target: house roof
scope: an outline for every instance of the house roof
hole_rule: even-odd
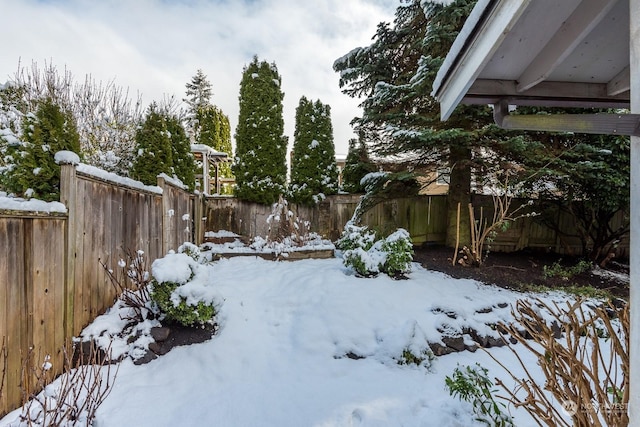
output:
[[[441,103],[441,119],[446,120],[459,103],[474,104],[535,105],[540,106],[630,108],[629,0],[479,0],[447,56],[434,82],[432,95]]]

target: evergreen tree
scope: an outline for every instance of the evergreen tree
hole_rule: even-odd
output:
[[[15,154],[20,151],[22,143],[20,140],[25,107],[23,99],[24,88],[8,82],[5,84],[0,84],[0,190],[7,191],[7,183],[15,166]]]
[[[379,24],[373,43],[367,47],[354,49],[334,63],[334,69],[340,73],[340,85],[345,93],[354,97],[363,97],[363,117],[354,120],[356,130],[372,143],[373,152],[380,155],[403,153],[413,153],[417,164],[428,164],[434,169],[448,168],[450,172],[447,244],[453,247],[456,243],[456,230],[459,225],[461,246],[470,243],[470,226],[467,206],[470,201],[471,178],[474,159],[472,153],[477,147],[491,143],[486,133],[492,121],[490,109],[480,106],[459,106],[446,124],[439,120],[439,104],[430,96],[432,84],[436,74],[465,20],[475,4],[475,0],[454,0],[448,6],[432,1],[411,0],[397,8],[393,27],[387,23]],[[456,219],[458,203],[463,207],[459,224]]]
[[[56,163],[54,157],[56,152],[64,150],[80,154],[80,144],[78,132],[72,116],[69,112],[65,112],[49,98],[41,102],[35,113],[25,116],[22,129],[23,143],[19,145],[14,156],[15,166],[8,178],[7,187],[13,193],[48,201],[58,200],[60,189],[60,167]]]
[[[194,157],[191,151],[189,139],[186,134],[184,129],[178,117],[174,115],[166,115],[165,120],[166,128],[169,135],[172,151],[172,163],[174,175],[192,192],[195,187],[195,164]]]
[[[173,165],[171,139],[167,127],[165,118],[160,111],[156,103],[152,103],[149,107],[145,118],[142,124],[137,129],[135,138],[136,142],[136,156],[132,170],[132,177],[148,185],[155,185],[157,182],[157,175],[164,173],[171,176]]]
[[[194,112],[203,107],[211,105],[212,87],[206,76],[201,69],[198,69],[196,74],[189,83],[186,84],[186,98],[183,100],[187,103],[189,110]]]
[[[349,147],[342,175],[342,189],[347,192],[352,193],[365,193],[364,186],[360,183],[363,177],[369,173],[374,172],[376,168],[369,158],[366,145],[357,139],[354,138],[349,141]]]
[[[231,156],[232,151],[230,125],[228,117],[217,107],[212,105],[208,105],[198,109],[196,116],[199,126],[199,130],[196,139],[197,142],[211,147],[217,151],[226,153]],[[223,178],[232,178],[233,176],[230,163],[222,163],[219,167],[219,176]],[[231,194],[231,188],[222,187],[222,194]]]
[[[324,104],[318,100],[314,103],[303,96],[300,100],[299,105],[296,110],[296,119],[293,154],[291,169],[291,180],[290,191],[292,200],[299,203],[308,204],[313,204],[322,200],[325,196],[336,193],[338,189],[337,178],[338,173],[335,161],[335,149],[333,139],[333,132],[330,114],[330,106]]]
[[[287,139],[284,135],[283,107],[282,103],[284,95],[281,89],[281,78],[275,64],[259,61],[257,55],[250,64],[244,68],[241,82],[239,99],[240,105],[239,118],[235,136],[236,150],[234,162],[232,167],[236,180],[236,195],[242,199],[265,204],[275,203],[285,191]]]

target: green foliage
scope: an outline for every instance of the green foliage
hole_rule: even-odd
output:
[[[458,367],[455,369],[452,377],[446,376],[445,383],[451,396],[457,396],[460,400],[472,403],[475,415],[477,420],[489,426],[509,427],[514,425],[511,417],[503,412],[505,408],[504,404],[496,402],[493,395],[497,390],[493,389],[493,382],[487,377],[488,370],[477,363],[476,366],[466,366],[463,370]]]
[[[347,267],[352,268],[359,277],[373,277],[382,272],[393,278],[403,278],[411,269],[411,263],[413,259],[413,246],[409,233],[403,229],[399,229],[385,238],[376,240],[376,234],[365,227],[359,227],[349,223],[346,227],[342,237],[337,243],[337,247],[344,251],[343,256],[343,264]]]
[[[171,282],[158,282],[154,280],[152,283],[152,289],[151,297],[158,307],[168,320],[176,322],[186,326],[193,326],[199,324],[203,324],[209,321],[215,316],[216,312],[213,305],[200,301],[195,305],[188,305],[185,297],[181,297],[178,304],[173,304],[172,297],[176,289],[183,284]]]
[[[149,107],[143,123],[136,131],[136,151],[137,155],[134,161],[132,172],[132,177],[148,185],[155,185],[157,182],[157,175],[164,173],[171,176],[173,164],[171,138],[167,128],[166,118],[154,102]]]
[[[392,277],[400,277],[410,270],[413,259],[413,244],[408,232],[406,230],[400,229],[386,238],[381,245],[381,250],[387,254],[385,262],[381,270]]]
[[[152,267],[153,277],[151,281],[151,300],[155,303],[167,320],[179,323],[186,326],[201,325],[211,321],[217,312],[215,302],[202,296],[202,291],[190,292],[186,289],[194,286],[192,282],[203,279],[197,277],[202,267],[201,263],[206,262],[197,247],[191,244],[186,244],[179,247],[179,254],[169,254],[163,258],[154,261]],[[184,274],[175,274],[180,278],[173,281],[168,280],[158,281],[155,268],[167,269],[165,262],[170,263],[170,267],[178,271],[186,270],[191,272],[188,276]]]
[[[346,225],[340,238],[336,243],[336,247],[341,250],[345,251],[359,247],[365,250],[369,250],[373,245],[376,240],[376,235],[374,231],[370,230],[365,226],[358,226],[349,221]]]
[[[402,355],[396,362],[400,365],[409,365],[424,366],[428,371],[431,367],[435,359],[435,355],[433,353],[430,349],[424,349],[417,356],[410,348],[404,348]]]
[[[281,194],[285,194],[287,139],[283,134],[284,128],[281,80],[276,65],[261,61],[256,56],[250,64],[244,68],[240,88],[240,107],[238,124],[235,135],[236,151],[232,169],[236,179],[235,193],[238,198],[264,204],[275,203]]]
[[[202,70],[198,69],[195,75],[190,82],[185,85],[186,89],[186,98],[183,99],[188,106],[190,112],[195,112],[202,108],[210,105],[210,101],[212,94],[211,84]]]
[[[172,152],[172,163],[173,173],[183,184],[187,186],[190,191],[193,191],[195,187],[195,163],[193,154],[191,153],[190,142],[180,121],[176,116],[165,116],[165,122],[166,128],[169,135]]]
[[[302,96],[296,111],[296,126],[294,136],[294,146],[291,170],[290,196],[293,201],[308,205],[312,205],[322,200],[325,196],[336,193],[338,189],[337,180],[338,173],[335,161],[335,149],[333,141],[333,132],[330,113],[330,107],[318,101],[313,102]]]
[[[8,190],[13,193],[48,201],[58,200],[60,188],[60,168],[54,160],[55,153],[63,150],[72,151],[80,155],[80,142],[75,122],[71,114],[64,111],[50,99],[45,99],[39,105],[35,114],[26,115],[22,124],[23,142],[9,149],[7,154],[11,155],[15,165],[5,179],[5,184]]]
[[[376,168],[369,158],[366,145],[361,141],[357,139],[350,139],[349,146],[344,168],[342,172],[342,189],[347,192],[352,193],[362,193],[366,191],[361,183],[362,178],[369,173],[374,172]]]
[[[578,134],[566,135],[551,134],[547,137],[551,140],[543,149],[537,150],[536,165],[539,169],[540,177],[531,184],[542,189],[539,196],[552,201],[543,205],[542,222],[558,230],[555,220],[560,213],[567,214],[573,218],[577,232],[573,237],[578,237],[582,243],[583,252],[591,260],[598,263],[614,252],[619,241],[629,233],[630,223],[628,213],[619,221],[611,221],[621,211],[629,213],[630,199],[630,141],[628,137]],[[527,136],[541,138],[536,134]]]
[[[591,262],[584,260],[580,260],[575,266],[565,267],[561,265],[560,261],[556,261],[550,266],[543,266],[543,276],[546,278],[558,277],[564,280],[568,280],[574,276],[590,270],[594,266]]]
[[[447,168],[451,171],[448,216],[453,227],[447,230],[447,244],[455,244],[457,203],[467,206],[470,201],[471,185],[471,170],[474,166],[473,147],[489,145],[494,140],[486,135],[493,122],[490,110],[483,106],[460,106],[446,123],[440,121],[439,105],[430,95],[435,75],[476,0],[455,0],[446,5],[433,1],[410,0],[397,7],[393,24],[380,23],[371,45],[354,49],[334,63],[334,70],[340,73],[340,86],[348,96],[362,98],[363,115],[353,121],[362,141],[366,141],[374,154],[383,156],[410,153],[415,164],[428,165],[434,169]],[[470,239],[470,226],[468,213],[463,208],[460,222],[461,244],[468,244]]]

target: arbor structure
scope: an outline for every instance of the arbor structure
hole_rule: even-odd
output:
[[[415,164],[431,172],[449,170],[449,204],[447,242],[448,246],[455,246],[458,235],[461,246],[471,241],[469,217],[464,208],[470,203],[471,180],[475,149],[488,143],[485,133],[492,122],[491,111],[486,107],[460,106],[446,124],[440,121],[438,103],[430,95],[432,83],[437,71],[475,2],[474,0],[455,0],[447,5],[431,1],[412,0],[397,7],[394,24],[380,23],[371,46],[354,49],[334,62],[334,70],[340,73],[340,85],[346,94],[353,97],[362,97],[363,116],[354,120],[356,130],[377,155],[411,153]],[[462,206],[460,220],[457,216],[458,204]]]
[[[58,200],[60,189],[60,167],[56,163],[54,157],[56,152],[64,150],[80,154],[80,144],[79,137],[74,119],[69,111],[65,111],[51,99],[47,98],[41,101],[35,113],[25,116],[22,125],[22,141],[13,146],[13,154],[14,166],[7,178],[6,185],[9,191],[30,198],[32,197],[48,201]]]
[[[159,174],[164,173],[171,176],[173,172],[173,154],[170,134],[167,128],[165,117],[159,109],[156,103],[152,103],[148,108],[147,113],[143,122],[136,132],[136,156],[132,170],[132,177],[148,185],[155,185]]]
[[[255,56],[250,64],[244,68],[241,82],[239,99],[240,107],[238,124],[235,132],[236,152],[232,168],[236,179],[236,196],[242,199],[265,204],[275,203],[286,190],[286,163],[287,139],[284,135],[283,104],[284,94],[281,89],[281,78],[274,63],[270,64],[265,61],[261,61]]]
[[[328,195],[337,193],[338,187],[338,173],[335,158],[335,150],[330,112],[330,106],[322,103],[319,99],[314,102],[302,96],[296,111],[296,121],[294,135],[294,142],[291,169],[290,196],[293,201],[310,205],[322,200]]]

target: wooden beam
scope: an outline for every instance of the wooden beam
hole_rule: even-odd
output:
[[[630,206],[630,282],[629,286],[630,292],[629,302],[630,306],[629,370],[629,401],[627,407],[629,411],[629,422],[628,427],[640,427],[640,138],[631,136],[630,144],[630,156],[631,176],[630,193],[631,197]],[[631,113],[640,114],[640,1],[633,0],[629,2],[629,18],[630,26],[629,39],[631,109]]]
[[[514,130],[523,130],[557,132],[570,132],[577,133],[640,136],[640,114],[560,114],[538,115],[510,115],[508,111],[508,103],[504,100],[494,106],[494,119],[497,125],[505,129]]]
[[[588,99],[617,102],[624,101],[629,102],[629,93],[623,91],[613,95],[608,93],[607,83],[593,83],[550,81],[542,82],[530,89],[525,91],[518,91],[516,82],[511,80],[497,80],[477,79],[469,89],[466,94],[472,96],[483,95],[490,95],[502,98],[507,97],[523,99],[528,98],[547,98],[552,99],[556,98],[583,99]]]
[[[607,94],[610,96],[615,96],[630,90],[630,67],[628,66],[619,73],[612,79],[607,83]]]
[[[568,57],[597,24],[604,18],[618,0],[583,0],[573,12],[529,65],[518,79],[517,91],[523,92],[546,80],[549,76],[564,59]]]

